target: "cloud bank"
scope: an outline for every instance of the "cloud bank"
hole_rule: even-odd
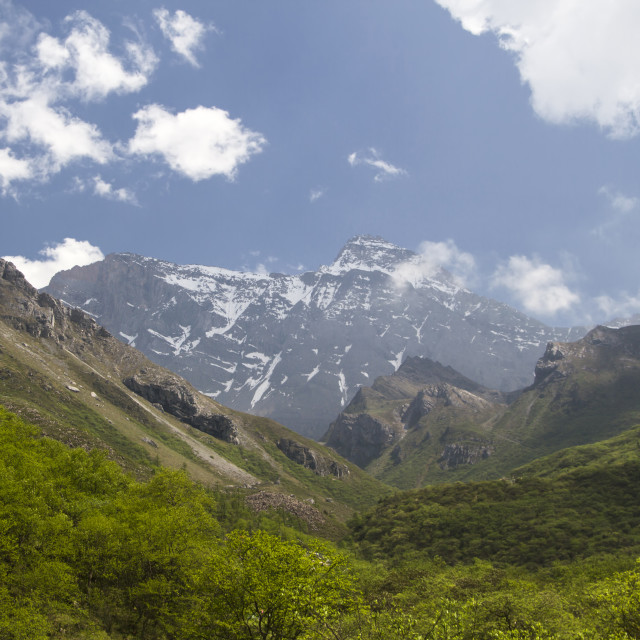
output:
[[[44,260],[31,260],[22,256],[3,256],[4,259],[14,263],[30,283],[37,288],[41,288],[49,284],[51,277],[59,271],[69,269],[75,266],[84,266],[105,258],[99,247],[91,245],[88,241],[81,241],[71,238],[65,238],[63,242],[44,249],[38,252],[44,256]]]
[[[531,88],[531,103],[536,113],[549,122],[563,124],[584,120],[593,121],[615,138],[627,138],[640,133],[640,84],[637,79],[640,66],[640,4],[635,0],[614,0],[606,2],[585,2],[581,0],[529,0],[520,2],[507,0],[435,0],[439,5],[448,10],[464,29],[475,35],[491,32],[497,36],[501,47],[513,54],[522,79]]]

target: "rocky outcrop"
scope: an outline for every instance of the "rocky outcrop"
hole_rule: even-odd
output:
[[[335,461],[320,455],[311,449],[294,440],[284,438],[280,438],[276,444],[279,449],[292,461],[312,471],[320,476],[326,476],[331,475],[340,478],[345,477],[349,475],[349,469],[345,465],[341,465]]]
[[[365,413],[357,414],[346,414],[342,413],[331,426],[327,434],[326,444],[332,448],[345,458],[364,468],[370,462],[381,455],[383,450],[395,442],[398,437],[393,427],[380,421]]]
[[[65,342],[68,349],[71,345],[81,347],[81,343],[90,341],[98,337],[110,337],[109,333],[88,315],[79,309],[70,309],[47,293],[41,293],[26,280],[21,272],[10,262],[0,259],[0,300],[3,320],[15,329],[27,332],[33,337],[51,339],[58,343]]]
[[[490,407],[490,403],[474,394],[448,384],[439,384],[429,385],[419,392],[402,415],[402,420],[408,429],[412,427],[423,417],[427,415],[438,405],[446,407],[463,407],[472,411],[481,411]]]
[[[544,355],[538,361],[535,368],[535,379],[532,387],[545,387],[553,382],[567,377],[581,369],[595,371],[606,369],[620,369],[630,365],[635,366],[640,358],[640,325],[633,325],[617,329],[601,326],[594,328],[582,339],[572,343],[548,342]]]
[[[166,412],[201,431],[223,441],[239,445],[238,429],[232,420],[225,414],[213,411],[210,407],[206,406],[195,390],[191,388],[181,379],[168,373],[164,374],[144,369],[134,375],[126,378],[122,381],[128,388],[154,405],[158,405]]]
[[[490,456],[494,450],[493,446],[488,444],[469,444],[454,443],[446,445],[438,462],[441,468],[444,470],[454,469],[462,465],[471,465]]]
[[[324,524],[325,520],[318,509],[314,507],[308,502],[304,502],[291,495],[261,491],[259,493],[247,496],[245,500],[248,506],[255,512],[260,512],[273,509],[284,511],[305,522],[311,530],[316,530]]]

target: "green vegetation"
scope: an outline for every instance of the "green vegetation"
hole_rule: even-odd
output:
[[[135,480],[101,452],[73,449],[41,435],[40,431],[0,407],[0,639],[5,640],[39,640],[65,638],[81,640],[290,640],[390,640],[595,640],[640,638],[640,566],[633,562],[638,552],[638,501],[631,488],[638,486],[638,465],[629,460],[613,468],[579,468],[556,478],[527,478],[512,482],[458,484],[410,492],[385,499],[372,512],[353,520],[353,539],[342,551],[305,533],[291,517],[250,513],[240,492],[216,493],[192,482],[184,472],[158,469],[146,483]]]
[[[637,498],[640,481],[640,459],[621,464],[574,470],[555,479],[529,477],[489,482],[442,485],[397,494],[381,501],[375,509],[352,521],[353,538],[367,558],[403,557],[409,553],[421,553],[431,557],[439,556],[449,563],[471,561],[475,558],[489,559],[496,563],[531,567],[546,566],[556,561],[569,561],[603,553],[626,549],[640,554],[640,503]]]

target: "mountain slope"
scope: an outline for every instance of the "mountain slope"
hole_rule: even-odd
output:
[[[574,343],[551,342],[536,367],[534,384],[520,393],[504,394],[489,391],[450,370],[430,361],[408,361],[392,376],[377,379],[372,388],[363,388],[327,432],[327,444],[384,481],[401,488],[417,487],[426,483],[497,478],[509,474],[517,467],[566,448],[593,443],[612,437],[640,422],[640,325],[616,329],[598,327]]]
[[[38,293],[10,263],[0,260],[0,404],[40,427],[44,434],[74,446],[104,449],[110,457],[138,476],[148,475],[155,464],[185,468],[195,480],[211,485],[259,488],[266,492],[295,494],[299,498],[320,500],[328,513],[342,519],[352,508],[374,500],[386,490],[382,485],[320,445],[298,435],[270,420],[234,411],[197,392],[189,383],[146,359],[139,351],[118,341],[82,311],[67,308],[47,293]]]
[[[548,340],[569,338],[569,330],[554,330],[494,300],[483,298],[459,286],[447,271],[430,268],[420,256],[378,238],[359,236],[350,240],[331,265],[299,275],[241,273],[220,268],[190,265],[183,266],[130,254],[113,254],[100,262],[56,274],[46,291],[92,315],[113,334],[144,352],[150,359],[182,375],[203,392],[234,408],[273,418],[296,431],[318,439],[363,384],[397,370],[405,357],[419,355],[443,362],[484,385],[510,391],[530,384],[533,367]]]

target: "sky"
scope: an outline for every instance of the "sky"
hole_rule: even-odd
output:
[[[640,39],[640,4],[635,0],[612,0],[602,3],[567,0],[327,0],[138,0],[132,1],[0,0],[0,255],[14,261],[36,287],[44,286],[56,271],[125,251],[183,264],[200,264],[261,272],[297,273],[330,263],[351,236],[369,233],[423,254],[425,270],[437,263],[452,271],[471,290],[509,304],[553,326],[587,324],[640,312]]]

